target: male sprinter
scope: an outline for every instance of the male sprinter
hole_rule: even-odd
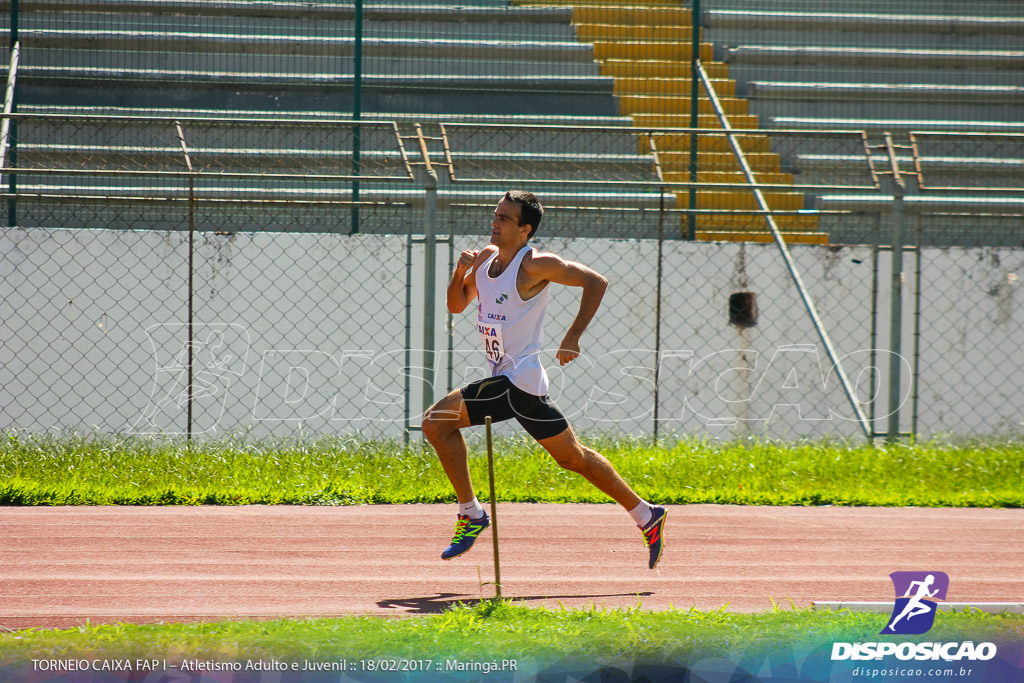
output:
[[[454,538],[441,557],[447,560],[465,553],[491,521],[474,494],[461,428],[484,424],[486,415],[496,422],[514,418],[548,451],[560,466],[583,476],[626,509],[642,531],[649,553],[649,568],[654,569],[661,557],[666,509],[641,500],[603,455],[580,444],[560,410],[548,398],[548,377],[540,361],[544,320],[551,283],[583,288],[579,312],[555,354],[562,366],[580,356],[580,338],[600,305],[608,281],[594,270],[551,253],[536,252],[528,243],[540,223],[544,209],[530,192],[510,191],[499,202],[493,216],[490,244],[483,249],[462,251],[447,291],[447,305],[452,314],[462,312],[478,297],[478,325],[492,375],[449,394],[429,409],[421,425],[425,436],[433,446],[458,497],[459,509]]]

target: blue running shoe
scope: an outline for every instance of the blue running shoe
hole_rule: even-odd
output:
[[[454,536],[450,545],[442,552],[442,559],[447,560],[458,556],[470,550],[480,533],[490,526],[490,521],[486,511],[481,519],[472,519],[468,516],[458,515]]]
[[[667,510],[659,506],[652,506],[652,519],[647,525],[641,528],[645,544],[649,549],[650,553],[649,562],[649,568],[654,570],[660,559],[664,544],[663,528],[667,515]]]

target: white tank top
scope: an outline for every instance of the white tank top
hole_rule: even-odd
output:
[[[518,293],[517,279],[522,261],[526,254],[534,250],[531,246],[523,246],[506,269],[496,278],[489,277],[489,270],[498,252],[490,256],[474,273],[479,301],[478,310],[478,330],[485,347],[492,376],[505,375],[521,390],[537,396],[547,396],[549,384],[548,377],[540,361],[542,346],[544,320],[549,297],[549,289],[546,285],[538,294],[525,302]]]

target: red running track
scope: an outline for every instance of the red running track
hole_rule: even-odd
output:
[[[470,602],[494,595],[491,533],[486,531],[471,552],[447,563],[439,558],[454,529],[455,505],[399,505],[343,507],[62,507],[0,508],[0,628],[67,627],[85,623],[199,621],[229,618],[327,617],[351,614],[404,615],[438,612],[457,602]],[[809,605],[812,600],[892,601],[891,572],[901,570],[945,571],[951,579],[947,601],[1018,602],[1024,598],[1024,509],[965,509],[717,506],[709,505],[671,506],[665,529],[666,550],[658,569],[649,571],[641,535],[623,509],[609,505],[500,504],[498,525],[503,595],[527,605],[679,608],[761,611],[771,609],[773,599],[784,607]]]

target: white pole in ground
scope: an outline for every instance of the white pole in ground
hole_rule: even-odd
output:
[[[491,416],[485,416],[487,454],[488,458],[492,535],[496,596],[500,600],[502,596],[501,586],[497,521],[495,485],[491,422]]]

